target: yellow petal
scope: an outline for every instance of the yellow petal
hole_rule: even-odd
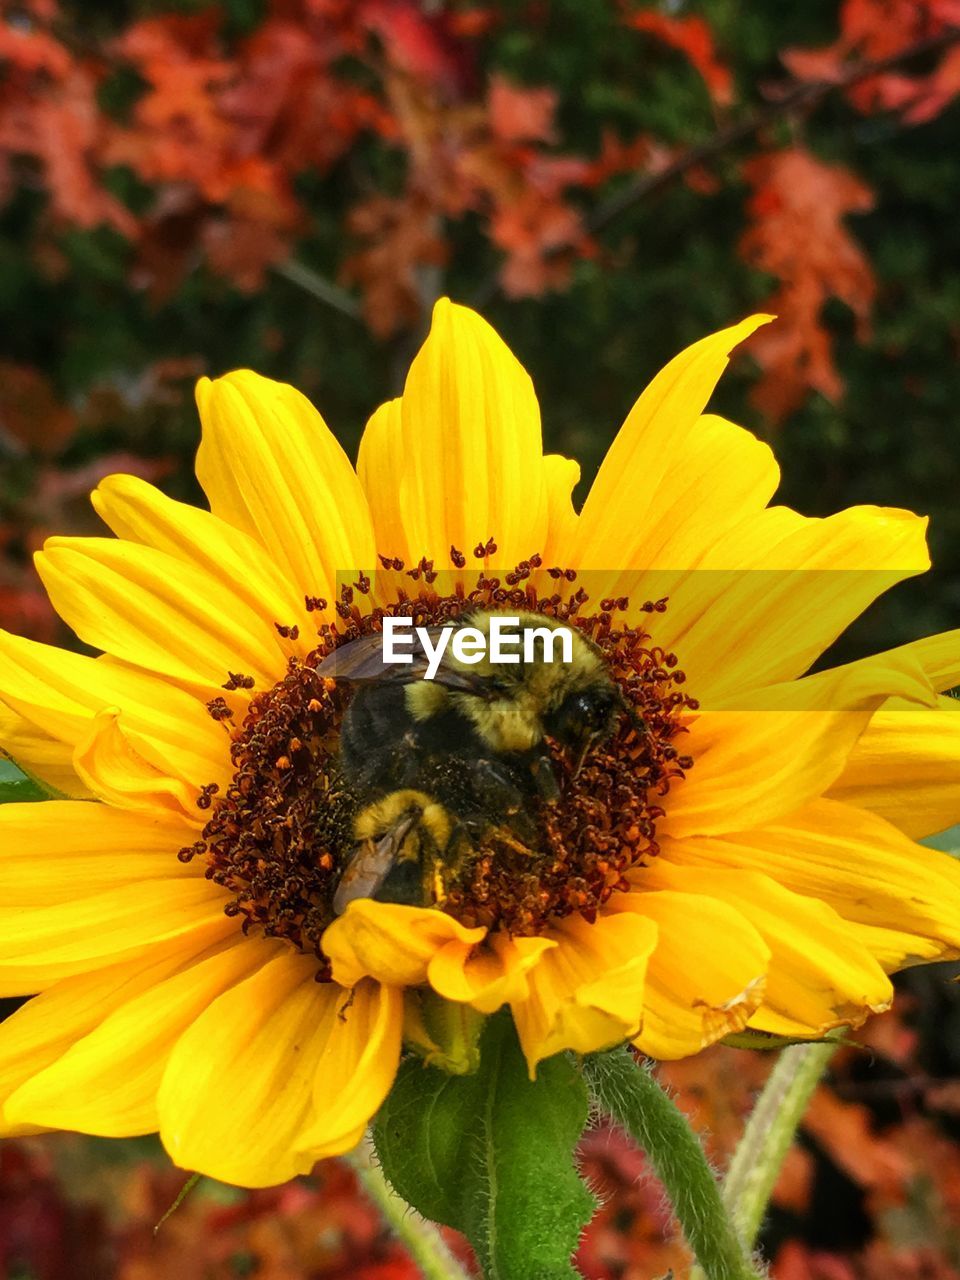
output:
[[[657,944],[649,960],[646,975],[643,1027],[634,1042],[644,1054],[664,1060],[689,1056],[726,1035],[744,1027],[761,1002],[771,952],[756,929],[742,913],[710,896],[669,890],[615,895],[607,909],[618,912],[634,912],[654,922],[658,928]]]
[[[208,940],[200,937],[191,948],[180,938],[151,947],[142,955],[119,964],[63,979],[22,1006],[0,1024],[0,1137],[44,1128],[28,1122],[14,1124],[4,1111],[5,1100],[24,1083],[53,1063],[74,1044],[99,1026],[114,1010],[148,990],[185,965],[208,945]]]
[[[909,836],[919,838],[938,833],[960,821],[960,704],[956,699],[943,697],[933,709],[920,709],[892,699],[875,713],[851,753],[845,767],[829,791],[830,797],[855,807],[868,810],[889,821]]]
[[[91,496],[96,511],[118,537],[150,546],[229,584],[235,595],[270,624],[295,625],[301,630],[300,642],[287,641],[290,652],[306,653],[315,647],[318,616],[306,611],[303,593],[285,576],[258,541],[209,512],[184,503],[174,501],[138,477],[118,474],[105,478]]]
[[[72,763],[72,747],[54,738],[9,707],[0,703],[0,755],[13,761],[27,774],[55,793],[78,799],[92,799],[92,794],[77,776]]]
[[[543,457],[544,483],[547,501],[547,530],[545,542],[541,553],[545,567],[567,567],[574,542],[579,519],[573,505],[572,494],[580,479],[581,471],[578,462],[562,456],[550,454]]]
[[[426,982],[429,963],[436,953],[451,942],[472,946],[485,938],[486,930],[482,928],[468,929],[450,916],[436,910],[378,902],[371,899],[360,899],[349,904],[344,914],[331,924],[323,935],[322,948],[331,963],[334,980],[344,986],[352,986],[362,978],[369,976],[389,985],[402,986]]]
[[[237,926],[222,913],[227,897],[223,889],[199,877],[122,884],[112,889],[64,903],[29,909],[0,906],[0,995],[18,995],[34,993],[63,978],[141,955],[155,944],[173,938],[189,939],[200,934],[210,943],[235,931]]]
[[[110,539],[86,538],[50,538],[36,557],[37,568],[57,611],[86,643],[133,664],[193,687],[219,689],[230,670],[254,677],[258,687],[269,687],[284,673],[286,661],[276,629],[210,575],[149,547]]]
[[[784,1019],[789,1020],[792,1034],[816,1038],[837,1025],[861,1023],[869,1013],[889,1007],[893,989],[882,968],[853,929],[827,903],[786,889],[769,876],[757,872],[678,866],[672,861],[668,844],[660,857],[637,875],[637,882],[650,889],[665,889],[704,894],[727,903],[748,919],[768,945],[771,955],[762,1004],[752,1016],[750,1026],[783,1034]]]
[[[512,937],[498,932],[483,946],[455,939],[440,948],[429,961],[427,979],[435,991],[448,1000],[468,1003],[484,1014],[493,1013],[504,1003],[526,999],[529,990],[527,976],[539,963],[543,954],[556,946],[556,942],[543,937]]]
[[[699,474],[698,441],[725,434],[700,427],[700,417],[734,348],[771,317],[757,315],[697,342],[675,357],[651,382],[631,410],[601,466],[581,511],[577,537],[568,562],[577,569],[618,570],[629,567],[649,568],[644,551],[658,534],[650,510],[670,510],[681,497],[689,475]],[[753,448],[741,438],[742,457],[761,458],[755,497],[761,507],[766,501],[770,459],[761,445]],[[709,487],[704,477],[699,487]],[[723,474],[735,475],[736,467]],[[670,567],[687,567],[681,562]],[[711,508],[718,506],[711,496]]]
[[[960,628],[910,642],[891,652],[896,654],[909,653],[917,660],[928,676],[935,692],[943,692],[960,684]]]
[[[492,537],[498,548],[490,563],[509,568],[543,549],[547,530],[547,496],[545,492],[539,408],[530,378],[493,329],[473,311],[442,298],[435,306],[430,334],[411,365],[401,403],[403,470],[398,478],[401,515],[413,556],[433,559],[439,568],[449,565],[451,545],[470,558],[474,547]]]
[[[397,398],[380,406],[369,419],[360,442],[357,464],[357,473],[369,504],[378,552],[391,559],[398,558],[408,565],[418,562],[423,551],[414,553],[410,547],[399,502],[399,484],[406,460],[401,421],[401,400]]]
[[[186,783],[157,768],[149,759],[149,745],[127,728],[124,717],[115,709],[106,709],[92,718],[87,735],[78,742],[73,759],[77,774],[95,795],[112,805],[149,815],[159,813],[199,827],[204,824],[204,816],[197,807],[199,785]]]
[[[896,583],[929,568],[925,534],[927,521],[903,510],[857,506],[822,520],[805,519],[779,509],[763,512],[737,526],[726,538],[720,537],[701,562],[699,569],[668,591],[658,584],[657,593],[671,596],[665,615],[656,619],[656,641],[680,654],[682,667],[698,697],[719,700],[733,693],[800,676],[870,603]]]
[[[916,958],[930,958],[928,943],[934,943],[943,959],[958,953],[960,946],[960,864],[947,855],[915,844],[893,826],[874,815],[831,800],[820,800],[774,823],[715,837],[698,837],[671,845],[670,859],[692,866],[726,867],[763,872],[789,890],[825,901],[845,920],[917,937]],[[910,953],[905,953],[899,963],[910,963]],[[861,935],[866,946],[871,947],[869,935]]]
[[[359,1057],[344,1061],[352,1053],[367,1047],[351,1034],[351,1001],[358,1006],[358,1022],[364,1021],[366,993],[350,994],[333,984],[315,982],[315,961],[286,949],[274,959],[211,1003],[177,1042],[166,1065],[157,1098],[162,1141],[175,1163],[229,1183],[252,1187],[275,1185],[310,1170],[318,1155],[300,1144],[314,1122],[314,1093],[329,1079],[335,1092],[325,1100],[335,1115],[341,1103],[348,1123],[370,1104],[364,1122],[381,1101],[358,1070]],[[382,1036],[377,1067],[395,1072],[399,1051],[400,1004],[398,1000],[395,1054]],[[341,1087],[349,1081],[348,1097]]]
[[[126,884],[202,876],[202,869],[197,863],[185,864],[177,860],[177,851],[195,838],[190,828],[159,815],[147,817],[88,802],[52,800],[44,803],[8,804],[0,806],[0,903],[7,908],[32,908],[64,904]]]
[[[799,808],[819,796],[835,782],[875,710],[893,689],[921,702],[933,698],[925,675],[910,656],[889,654],[742,695],[735,701],[745,709],[701,712],[689,725],[689,733],[680,740],[681,750],[694,758],[691,776],[670,790],[661,832],[677,837],[742,829],[745,819],[758,825]]]
[[[337,574],[369,570],[376,564],[372,523],[363,490],[344,452],[313,405],[294,388],[241,369],[212,381],[201,378],[196,391],[204,433],[197,458],[197,475],[215,515],[260,542],[270,559],[304,596],[322,596],[333,604]]]
[[[96,659],[0,632],[0,697],[41,732],[72,748],[88,737],[95,714],[108,708],[122,708],[125,726],[160,772],[197,786],[214,780],[224,785],[231,775],[228,740],[222,725],[215,724],[201,701],[167,683],[108,659]],[[9,749],[15,757],[14,743]]]
[[[312,1122],[298,1140],[298,1149],[313,1152],[316,1158],[338,1154],[355,1146],[392,1086],[399,1061],[403,1020],[403,992],[399,989],[364,980],[353,989],[346,1006],[332,1002],[328,1005],[327,1041],[314,1080]]]
[[[126,989],[116,995],[114,1007],[97,1025],[65,1047],[61,1055],[28,1078],[8,1099],[3,1112],[7,1122],[73,1130],[108,1137],[123,1137],[157,1131],[159,1121],[156,1098],[165,1065],[176,1040],[217,997],[274,957],[283,945],[238,936],[195,957],[184,955],[174,974],[157,973],[155,982],[143,991]]]
[[[557,945],[543,955],[528,977],[529,993],[526,999],[511,1001],[513,1016],[532,1080],[538,1062],[566,1048],[582,1054],[610,1047],[636,1035],[642,1023],[647,964],[657,942],[657,927],[651,919],[627,913],[602,916],[592,925],[575,916],[558,923],[551,932]]]

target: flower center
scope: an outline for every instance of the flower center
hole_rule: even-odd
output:
[[[226,913],[240,917],[245,932],[256,925],[267,936],[284,938],[321,961],[320,979],[329,975],[319,940],[334,917],[333,899],[342,874],[358,852],[353,822],[370,799],[349,786],[339,765],[339,731],[352,695],[350,686],[317,676],[316,667],[332,649],[378,631],[385,615],[410,617],[418,627],[454,622],[476,609],[538,613],[579,629],[601,653],[623,698],[624,710],[609,738],[591,749],[581,763],[557,741],[545,740],[561,793],[555,802],[531,798],[524,822],[537,838],[514,839],[509,819],[482,832],[435,905],[465,923],[527,936],[543,932],[551,920],[577,913],[591,923],[611,894],[628,889],[627,872],[657,855],[656,826],[667,791],[693,764],[678,748],[682,713],[698,706],[682,689],[685,678],[674,655],[653,644],[643,627],[626,623],[626,615],[663,613],[667,601],[647,601],[632,610],[629,599],[592,601],[572,570],[550,569],[549,577],[565,589],[546,595],[529,581],[541,562],[536,556],[501,577],[479,570],[472,590],[458,582],[446,595],[437,590],[438,574],[426,560],[407,571],[400,561],[383,558],[385,579],[377,584],[379,597],[394,601],[388,608],[374,606],[368,577],[341,588],[337,624],[320,626],[318,647],[303,659],[291,658],[286,675],[271,689],[253,696],[244,720],[232,733],[233,777],[222,796],[213,785],[203,789],[198,804],[211,814],[198,843],[181,851],[181,859],[205,858],[207,876],[233,893]],[[222,721],[232,717],[225,701],[217,697],[209,705],[210,715]],[[233,672],[224,688],[250,687],[245,676]],[[479,559],[494,553],[490,541],[474,550]],[[451,559],[459,571],[467,559],[451,547]],[[325,607],[323,601],[307,600],[308,609]],[[461,767],[454,755],[448,768]]]

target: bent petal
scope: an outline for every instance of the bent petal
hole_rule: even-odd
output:
[[[72,1130],[107,1137],[122,1137],[152,1132],[158,1128],[157,1092],[166,1062],[176,1040],[210,1003],[277,954],[280,944],[232,937],[228,942],[198,955],[180,954],[176,972],[167,974],[157,965],[150,970],[156,980],[143,991],[126,984],[103,1020],[67,1045],[48,1065],[32,1073],[7,1101],[3,1113],[7,1122]],[[58,984],[48,995],[54,994],[67,984]]]
[[[197,876],[187,878],[124,884],[93,895],[45,907],[24,908],[0,907],[0,995],[33,994],[64,978],[140,956],[157,943],[182,937],[185,946],[192,946],[194,937],[201,936],[208,945],[236,931],[236,924],[225,916],[223,910],[227,897],[223,889]]]
[[[647,965],[657,941],[657,927],[652,919],[630,913],[600,917],[593,925],[573,916],[554,926],[553,935],[557,945],[543,955],[528,977],[529,995],[510,1001],[520,1042],[533,1080],[538,1062],[566,1048],[583,1054],[614,1046],[636,1035],[642,1023]]]
[[[743,1028],[762,1002],[770,949],[743,913],[710,896],[664,890],[616,895],[607,906],[618,912],[634,912],[657,925],[657,944],[647,965],[643,1026],[633,1043],[644,1053],[656,1059],[672,1059],[692,1055],[728,1034]]]
[[[156,815],[148,817],[89,802],[52,800],[44,803],[14,803],[0,806],[0,845],[4,850],[0,866],[0,903],[7,908],[34,908],[64,904],[107,891],[119,885],[200,877],[200,867],[178,861],[176,852],[191,840],[192,831],[179,821]]]
[[[468,948],[481,941],[487,935],[484,928],[468,929],[450,916],[437,910],[384,903],[365,898],[350,903],[344,913],[327,928],[322,939],[323,951],[330,961],[334,980],[343,986],[353,986],[366,976],[388,985],[401,986],[417,985],[426,981],[430,962],[437,953],[450,944],[465,944]]]
[[[653,567],[656,546],[657,530],[650,513],[661,505],[666,512],[682,497],[687,475],[700,475],[700,465],[696,458],[701,437],[700,418],[734,348],[773,317],[757,315],[703,339],[681,352],[655,377],[633,406],[604,460],[584,504],[579,520],[577,537],[566,560],[573,568],[601,570],[645,569]],[[748,500],[763,506],[769,497],[770,459],[763,446],[752,447],[742,440],[747,453],[758,462],[753,486],[747,485]],[[676,551],[689,544],[688,535],[680,535]],[[688,568],[682,561],[670,568]]]
[[[850,755],[844,769],[828,792],[828,797],[884,818],[909,836],[919,839],[942,831],[960,821],[960,701],[943,696],[932,709],[919,708],[895,699],[883,705],[873,716]]]
[[[531,380],[496,332],[473,311],[442,299],[435,305],[430,333],[411,365],[401,401],[402,470],[395,477],[402,522],[412,555],[432,559],[439,568],[449,565],[451,545],[470,558],[473,548],[493,538],[498,548],[490,562],[510,568],[543,548],[548,526],[539,409]],[[381,428],[365,452],[372,466],[372,449],[380,453],[377,469],[381,475],[391,456],[389,432]]]
[[[71,747],[48,734],[9,707],[0,703],[0,757],[10,759],[26,774],[54,793],[74,799],[91,799],[92,794],[79,778],[73,768]]]
[[[197,826],[203,826],[204,816],[197,807],[199,787],[176,779],[155,766],[148,757],[149,746],[127,729],[123,716],[115,708],[99,712],[91,721],[88,733],[78,742],[73,758],[76,773],[95,795],[112,805],[146,814],[162,813]]]
[[[335,598],[337,574],[372,569],[376,564],[373,528],[365,495],[345,453],[314,406],[294,388],[241,369],[214,380],[200,379],[196,391],[203,429],[195,470],[215,515],[260,542],[270,559],[304,596],[322,596],[332,603]]]
[[[211,688],[219,693],[228,672],[238,671],[254,677],[259,688],[270,687],[285,668],[286,659],[276,629],[210,575],[149,547],[111,539],[83,538],[50,538],[34,559],[55,608],[83,641],[118,658],[191,687]]]
[[[438,994],[451,1001],[468,1003],[483,1014],[493,1013],[505,1003],[525,1000],[529,991],[527,975],[540,963],[542,955],[557,946],[556,941],[543,937],[512,937],[498,931],[483,945],[452,941],[436,952],[429,962],[427,976],[429,983]]]
[[[125,726],[160,773],[198,786],[209,781],[227,782],[230,775],[229,749],[223,729],[212,720],[202,702],[166,682],[108,659],[87,657],[0,631],[0,698],[40,732],[65,745],[72,766],[72,749],[89,735],[95,715],[109,708],[122,708]],[[15,742],[6,747],[15,756]],[[85,795],[90,791],[76,780]]]
[[[889,1007],[893,989],[883,969],[852,928],[828,904],[786,889],[769,876],[757,872],[683,867],[671,861],[669,844],[658,858],[636,876],[645,887],[706,894],[729,904],[750,920],[770,949],[771,954],[762,1003],[750,1019],[750,1026],[783,1035],[815,1037],[838,1025],[861,1023],[869,1013]]]
[[[687,866],[759,871],[793,892],[819,899],[833,908],[844,920],[885,931],[876,939],[888,956],[891,930],[916,939],[915,947],[904,952],[894,967],[931,957],[930,945],[941,959],[960,954],[960,865],[948,855],[915,844],[884,819],[831,800],[820,800],[776,822],[720,836],[699,837],[670,843],[669,859]],[[869,932],[859,936],[875,955]]]
[[[943,692],[960,685],[960,628],[910,642],[890,652],[895,654],[908,653],[921,665],[936,692]]]

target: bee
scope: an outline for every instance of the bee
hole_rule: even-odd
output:
[[[591,748],[608,737],[627,706],[599,648],[576,628],[538,614],[477,610],[447,626],[471,626],[489,638],[492,617],[517,617],[520,630],[565,628],[572,639],[568,661],[529,660],[526,653],[513,663],[492,663],[488,649],[476,664],[465,664],[447,647],[432,679],[425,679],[429,664],[426,652],[413,650],[409,664],[386,662],[379,632],[342,645],[321,662],[316,673],[355,685],[340,731],[340,769],[359,806],[353,828],[354,843],[332,903],[337,915],[360,896],[414,905],[442,904],[451,883],[491,835],[524,853],[536,839],[536,806],[555,804],[561,788],[546,739],[570,751],[575,774]],[[444,628],[434,627],[426,631],[434,642]]]

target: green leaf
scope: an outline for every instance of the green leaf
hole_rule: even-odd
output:
[[[52,793],[26,774],[11,761],[0,757],[0,803],[40,801],[51,798]]]
[[[511,1018],[505,1011],[488,1020],[480,1045],[480,1067],[474,1075],[451,1076],[411,1058],[403,1062],[393,1089],[377,1118],[373,1137],[380,1162],[395,1190],[424,1216],[461,1231],[469,1239],[488,1280],[560,1280],[578,1275],[570,1260],[596,1203],[576,1172],[573,1153],[587,1119],[588,1099],[583,1078],[570,1058],[560,1054],[538,1065],[536,1081],[530,1081]]]

